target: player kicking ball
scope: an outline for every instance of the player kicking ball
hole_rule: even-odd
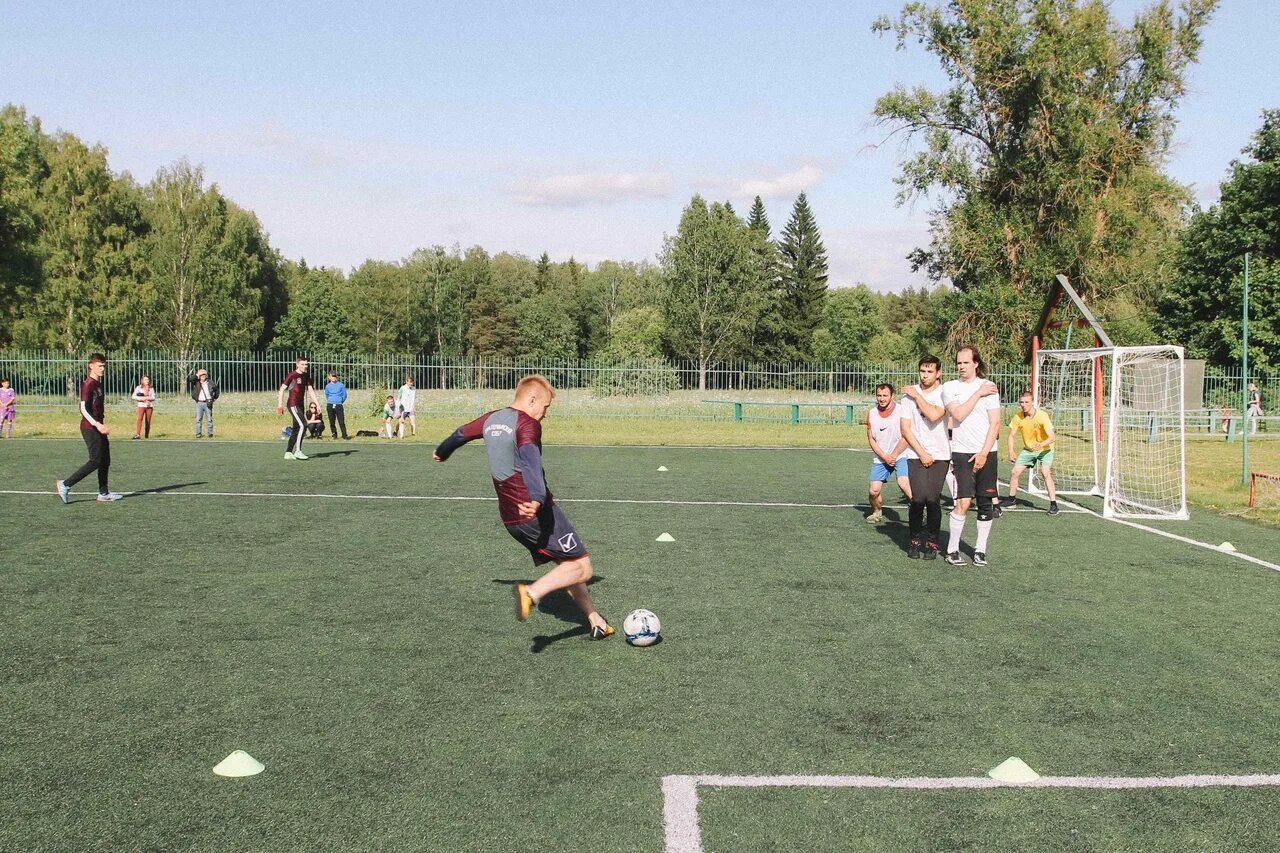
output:
[[[518,382],[512,406],[487,413],[458,428],[436,448],[433,458],[438,462],[446,461],[455,450],[469,442],[483,437],[498,500],[500,517],[509,534],[529,551],[536,567],[555,562],[555,566],[535,582],[514,586],[516,618],[523,622],[546,595],[564,588],[582,611],[588,623],[590,640],[602,640],[615,632],[596,609],[586,586],[593,574],[591,561],[578,533],[560,509],[546,483],[541,454],[541,423],[556,396],[550,383],[542,376],[530,375]]]
[[[1056,515],[1060,511],[1056,499],[1056,488],[1052,473],[1056,434],[1048,413],[1034,405],[1034,399],[1031,391],[1024,391],[1019,398],[1020,411],[1012,417],[1008,439],[1008,461],[1015,463],[1010,475],[1008,495],[1001,504],[1008,506],[1015,505],[1021,473],[1025,470],[1039,466],[1049,497],[1049,515]],[[1015,454],[1015,435],[1021,435],[1024,448]]]

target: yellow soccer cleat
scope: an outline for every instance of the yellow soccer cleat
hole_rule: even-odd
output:
[[[534,602],[528,592],[528,586],[524,584],[516,584],[513,588],[513,593],[515,601],[515,610],[516,618],[520,621],[526,621],[534,607]]]

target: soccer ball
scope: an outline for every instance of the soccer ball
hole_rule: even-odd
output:
[[[651,611],[642,608],[631,611],[623,622],[623,633],[626,640],[630,645],[642,647],[652,645],[660,639],[661,625],[657,616]]]

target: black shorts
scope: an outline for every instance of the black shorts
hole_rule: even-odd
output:
[[[927,467],[918,459],[908,459],[908,476],[912,494],[911,502],[919,504],[938,503],[944,487],[949,466],[944,460],[937,460],[931,465]]]
[[[985,464],[975,473],[973,466],[969,459],[977,454],[969,453],[952,453],[952,467],[956,480],[956,489],[955,498],[994,497],[998,495],[998,458],[994,450],[989,453]]]
[[[536,566],[553,561],[557,563],[581,558],[588,553],[578,533],[557,505],[553,503],[549,508],[543,506],[535,518],[527,522],[505,526],[507,531],[530,552]]]

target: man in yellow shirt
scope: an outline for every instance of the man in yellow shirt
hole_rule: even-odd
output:
[[[1030,391],[1024,391],[1019,398],[1020,411],[1011,419],[1008,437],[1008,459],[1015,463],[1010,476],[1008,497],[1002,503],[1015,504],[1019,478],[1024,470],[1039,465],[1049,494],[1049,514],[1054,515],[1060,512],[1056,501],[1056,489],[1052,474],[1052,466],[1056,436],[1054,428],[1048,414],[1034,405],[1033,396]],[[1022,435],[1023,449],[1015,454],[1015,435]]]

